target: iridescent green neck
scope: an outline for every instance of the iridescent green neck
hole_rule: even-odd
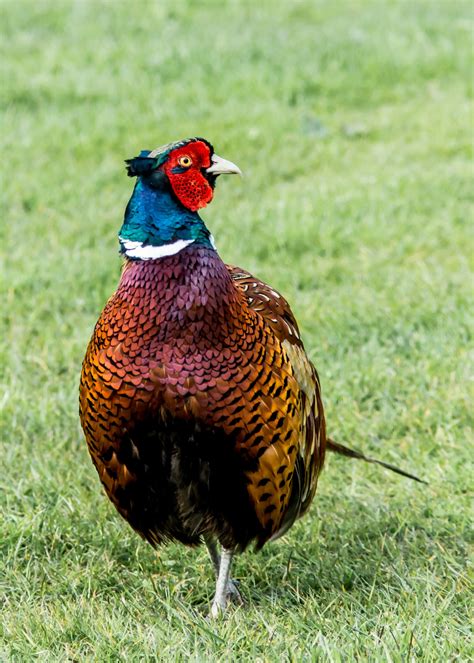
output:
[[[164,247],[156,252],[156,257],[167,255],[166,248],[184,247],[192,243],[201,246],[213,248],[212,238],[202,219],[198,214],[187,209],[180,203],[173,193],[165,176],[154,175],[150,177],[142,177],[138,179],[131,198],[125,212],[124,222],[119,233],[122,252],[139,259],[143,256],[136,249],[141,248],[147,249],[144,254],[148,259],[154,257],[151,247]],[[134,253],[129,254],[129,249],[133,246]],[[176,253],[180,248],[171,252]]]

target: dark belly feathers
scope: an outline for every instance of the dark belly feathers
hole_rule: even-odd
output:
[[[115,455],[120,468],[126,468],[126,481],[110,466],[108,458],[98,459],[98,468],[104,479],[104,484],[120,512],[134,529],[154,545],[170,538],[191,545],[199,543],[201,534],[215,534],[224,546],[234,547],[236,543],[242,548],[259,534],[259,525],[248,497],[244,468],[231,440],[217,430],[204,427],[197,423],[177,422],[160,425],[156,422],[144,422],[129,435],[124,436]]]

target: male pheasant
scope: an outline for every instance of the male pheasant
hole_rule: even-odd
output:
[[[318,374],[305,353],[296,322],[287,302],[279,293],[244,270],[223,264],[212,238],[197,210],[211,202],[218,175],[241,172],[236,165],[216,155],[211,144],[203,138],[192,138],[167,145],[127,161],[128,174],[138,178],[118,237],[125,262],[117,291],[108,302],[97,323],[84,360],[80,388],[80,416],[91,456],[108,496],[128,523],[153,546],[171,539],[190,545],[206,541],[218,579],[211,614],[216,616],[238,592],[229,577],[232,555],[254,541],[258,547],[286,532],[296,520],[306,512],[314,496],[327,447],[359,458],[363,456],[327,440]],[[216,540],[222,545],[222,555],[217,552]]]

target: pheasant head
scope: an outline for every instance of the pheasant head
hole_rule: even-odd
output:
[[[212,200],[217,177],[222,174],[241,174],[240,169],[233,163],[216,155],[212,145],[203,138],[191,138],[163,146],[152,151],[142,151],[139,156],[126,161],[128,176],[137,177],[136,186],[126,209],[124,222],[119,234],[122,252],[132,259],[151,259],[174,254],[192,242],[212,246],[212,237],[197,212]]]

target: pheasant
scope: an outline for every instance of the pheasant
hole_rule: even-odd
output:
[[[218,156],[207,139],[192,138],[169,144],[126,161],[128,175],[137,179],[118,238],[125,262],[117,291],[108,301],[96,325],[84,359],[80,385],[80,418],[91,456],[109,499],[132,527],[153,546],[172,539],[191,546],[206,542],[218,578],[210,615],[217,616],[233,600],[242,600],[230,575],[232,556],[254,542],[258,548],[285,533],[307,510],[314,497],[326,449],[378,463],[327,438],[319,377],[304,349],[297,323],[286,300],[274,289],[242,269],[224,264],[198,211],[212,201],[218,175],[241,174],[237,165]]]

